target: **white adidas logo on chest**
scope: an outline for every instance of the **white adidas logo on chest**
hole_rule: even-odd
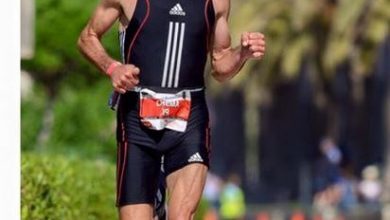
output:
[[[169,13],[171,15],[185,16],[186,14],[186,12],[185,12],[180,4],[181,3],[177,3],[174,7],[172,7]]]

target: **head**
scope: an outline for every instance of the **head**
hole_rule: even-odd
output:
[[[232,183],[239,186],[240,184],[241,186],[241,179],[239,175],[235,173],[231,173],[228,177],[227,181],[228,183]]]
[[[320,146],[319,146],[322,153],[324,154],[328,151],[332,149],[337,147],[335,141],[334,142],[333,138],[328,137],[324,137],[320,142]]]
[[[362,172],[362,178],[365,180],[375,180],[379,179],[379,174],[380,176],[379,169],[376,165],[370,165],[366,167],[365,167]]]
[[[333,139],[329,137],[325,137],[327,138],[322,139],[320,143],[320,150],[323,155],[333,164],[338,164],[341,162],[342,158],[342,153],[338,147]]]

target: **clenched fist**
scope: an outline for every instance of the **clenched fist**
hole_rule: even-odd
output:
[[[129,64],[120,64],[115,67],[110,75],[112,85],[116,91],[122,94],[123,94],[128,90],[132,89],[139,84],[139,76],[140,70],[136,66]]]
[[[256,32],[246,32],[242,34],[241,39],[241,52],[243,57],[247,59],[250,58],[261,59],[264,55],[266,46],[265,37],[263,34]]]

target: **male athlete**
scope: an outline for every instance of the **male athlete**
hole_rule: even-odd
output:
[[[117,111],[117,138],[118,142],[117,175],[117,203],[121,220],[135,220],[152,219],[154,198],[157,192],[161,163],[165,173],[168,192],[168,218],[172,220],[185,220],[192,219],[202,194],[209,163],[209,137],[208,112],[205,99],[204,82],[204,71],[208,52],[211,56],[213,77],[220,82],[228,80],[235,76],[248,58],[261,59],[265,51],[265,39],[261,33],[242,33],[240,46],[232,48],[228,25],[228,19],[230,7],[230,0],[101,0],[92,17],[80,36],[78,44],[82,53],[103,72],[109,77],[115,91],[119,96]],[[120,23],[120,41],[122,61],[116,61],[107,54],[100,41],[103,35],[118,19]]]

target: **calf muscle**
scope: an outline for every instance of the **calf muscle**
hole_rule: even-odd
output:
[[[167,177],[167,183],[169,196],[170,198],[168,202],[168,216],[170,220],[181,219],[192,219],[197,207],[201,197],[203,190],[207,174],[207,168],[205,165],[196,163],[188,165],[181,169],[171,174]]]

